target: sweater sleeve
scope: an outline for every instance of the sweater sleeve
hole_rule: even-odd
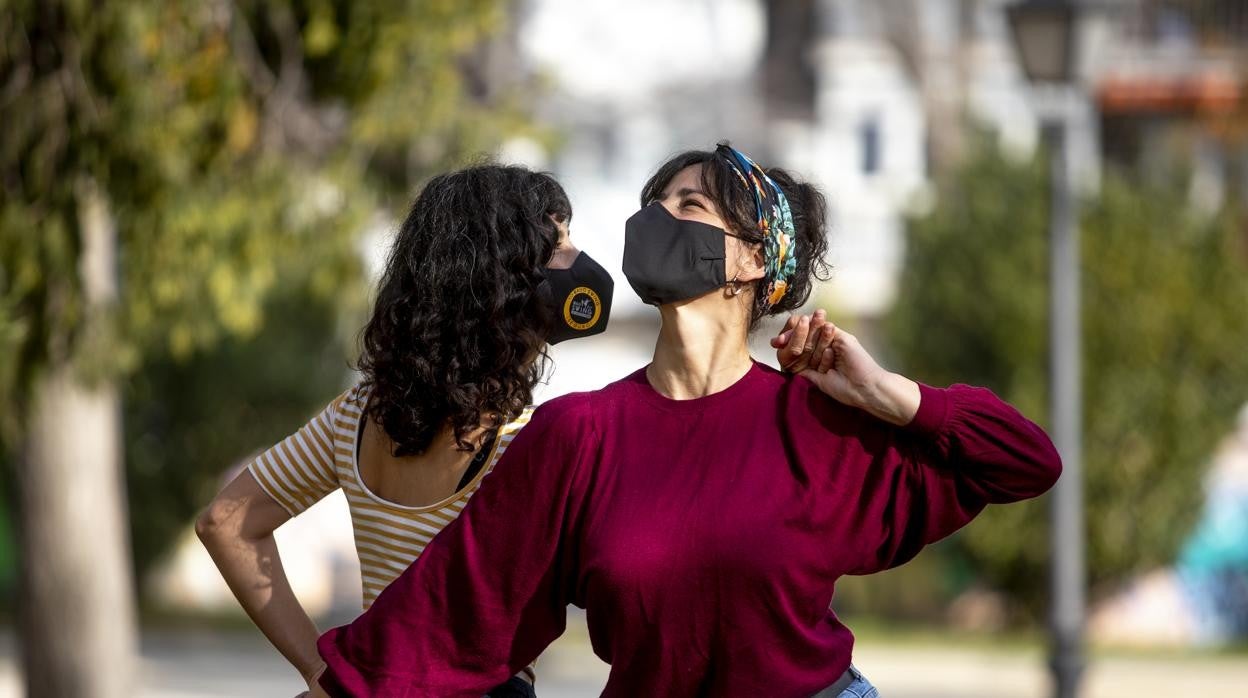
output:
[[[318,648],[328,667],[319,682],[331,696],[479,697],[528,665],[565,629],[566,610],[575,582],[574,538],[585,488],[585,461],[598,447],[583,396],[566,396],[537,409],[529,425],[520,432],[459,517],[432,540],[418,560],[384,590],[369,609],[349,625],[331,629],[318,640]]]
[[[1062,469],[1059,455],[1045,432],[987,389],[963,385],[940,389],[920,384],[921,400],[919,410],[910,424],[899,428],[876,424],[883,430],[877,443],[866,440],[870,463],[860,501],[864,535],[860,556],[861,566],[850,573],[867,574],[902,565],[916,555],[924,546],[944,538],[970,522],[988,505],[1016,502],[1041,495],[1055,483]]]

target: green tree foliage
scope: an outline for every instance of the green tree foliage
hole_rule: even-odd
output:
[[[508,5],[500,0],[354,2],[350,0],[145,0],[99,3],[82,0],[0,0],[0,397],[0,444],[11,449],[21,439],[23,411],[35,376],[47,365],[73,363],[87,379],[126,380],[127,431],[136,532],[144,515],[160,511],[147,487],[169,488],[177,505],[158,516],[187,519],[202,499],[205,468],[217,469],[295,425],[336,388],[336,380],[309,379],[295,370],[319,365],[344,309],[359,311],[364,294],[356,247],[357,234],[379,205],[398,210],[422,179],[528,129],[522,113],[522,79],[500,69],[494,37],[508,20]],[[84,189],[101,192],[115,224],[120,295],[113,311],[86,318],[80,286],[80,206]],[[237,426],[239,442],[187,455],[177,450]],[[245,429],[225,415],[209,420],[207,410],[252,416]],[[137,540],[142,559],[149,560],[164,543]],[[245,385],[230,395],[240,371]],[[273,332],[291,332],[284,343]]]
[[[1205,219],[1188,211],[1180,189],[1141,188],[1108,174],[1097,198],[1084,204],[1081,230],[1086,494],[1089,571],[1094,590],[1103,590],[1139,571],[1167,563],[1190,528],[1202,497],[1201,480],[1207,458],[1248,396],[1248,311],[1248,239],[1234,210]],[[907,260],[898,301],[886,324],[891,344],[904,371],[934,383],[971,382],[989,386],[1041,424],[1047,423],[1047,178],[1043,162],[1015,163],[984,147],[940,188],[935,210],[909,224]],[[1046,498],[1016,506],[991,508],[960,536],[959,545],[988,580],[1036,609],[1043,594],[1049,555]]]
[[[263,300],[277,282],[277,259],[293,250],[325,263],[314,268],[319,289],[336,288],[342,279],[344,251],[375,193],[399,192],[401,198],[430,171],[446,168],[524,128],[515,100],[492,76],[479,45],[506,20],[505,4],[494,0],[459,2],[152,2],[106,3],[5,0],[0,18],[0,62],[3,192],[0,208],[0,323],[0,341],[21,345],[21,361],[0,375],[24,376],[49,353],[72,354],[82,319],[76,299],[77,209],[76,188],[91,179],[102,186],[118,221],[124,294],[120,307],[120,351],[100,352],[133,368],[144,348],[162,344],[182,357],[229,334],[253,334],[261,324]]]
[[[274,288],[279,260],[293,249],[326,263],[326,289],[341,283],[351,239],[362,214],[349,172],[260,141],[256,123],[267,102],[247,84],[229,46],[230,25],[198,3],[41,3],[13,0],[0,17],[5,54],[0,69],[8,97],[0,106],[5,133],[0,153],[4,192],[0,213],[0,258],[4,263],[0,287],[5,306],[13,307],[20,334],[20,362],[10,373],[18,380],[33,375],[42,362],[72,360],[99,365],[106,375],[136,368],[144,350],[170,351],[182,358],[231,334],[250,335],[261,325],[263,300]],[[104,192],[115,219],[122,292],[111,330],[98,335],[87,334],[78,291],[78,188],[91,181]],[[13,394],[22,398],[22,385],[12,385]]]
[[[125,389],[126,468],[135,569],[148,570],[180,534],[186,534],[189,514],[199,509],[219,489],[230,465],[240,465],[249,455],[289,435],[341,388],[348,367],[336,327],[338,311],[329,299],[318,299],[297,288],[285,288],[265,305],[265,324],[254,337],[229,337],[208,350],[181,361],[169,355],[148,358],[142,370],[129,377]]]

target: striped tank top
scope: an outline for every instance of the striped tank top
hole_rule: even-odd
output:
[[[292,516],[296,516],[336,489],[342,488],[348,502],[362,577],[364,609],[368,608],[384,588],[416,560],[433,537],[457,517],[482,480],[494,466],[516,434],[529,421],[533,408],[528,408],[517,418],[499,429],[486,463],[468,485],[445,499],[427,506],[404,506],[385,500],[370,491],[361,479],[356,455],[362,412],[367,400],[367,391],[358,384],[336,399],[306,425],[256,458],[247,467],[260,486]]]

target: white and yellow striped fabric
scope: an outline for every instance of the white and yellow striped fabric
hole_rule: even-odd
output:
[[[367,399],[366,390],[357,385],[336,399],[308,424],[259,456],[249,466],[249,470],[264,490],[294,517],[336,489],[342,488],[348,501],[363,581],[363,605],[366,610],[385,587],[414,561],[433,537],[457,517],[486,474],[492,469],[516,434],[528,421],[534,408],[527,408],[517,419],[500,427],[487,463],[468,486],[440,502],[420,507],[403,506],[383,499],[369,490],[360,477],[357,458],[361,416]]]

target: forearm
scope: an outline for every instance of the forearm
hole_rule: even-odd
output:
[[[276,543],[271,534],[252,541],[236,534],[219,533],[202,536],[204,544],[231,590],[248,615],[271,643],[299,672],[308,682],[324,665],[316,649],[318,630],[294,594],[285,575]]]
[[[909,424],[917,414],[921,400],[921,393],[917,383],[899,374],[882,371],[875,379],[868,382],[860,394],[858,407],[868,412],[877,418],[898,426]]]

